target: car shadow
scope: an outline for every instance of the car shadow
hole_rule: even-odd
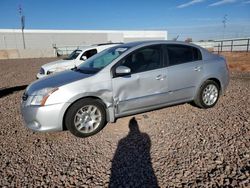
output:
[[[7,88],[1,88],[0,91],[0,98],[7,96],[15,92],[20,91],[26,89],[26,87],[29,85],[20,85],[22,86],[18,86]]]
[[[119,141],[115,154],[112,160],[112,164],[110,180],[109,185],[110,188],[115,187],[159,187],[156,176],[155,176],[151,161],[150,151],[151,145],[151,141],[149,136],[145,133],[140,132],[138,124],[134,116],[129,123],[129,128],[130,130],[127,136]]]

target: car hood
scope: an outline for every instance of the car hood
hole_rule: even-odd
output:
[[[93,74],[85,74],[77,71],[69,70],[67,71],[66,71],[54,74],[50,76],[42,78],[30,84],[27,88],[25,93],[29,95],[33,95],[33,93],[39,90],[46,88],[52,88],[59,87],[63,85],[89,77],[95,75]]]
[[[64,66],[72,62],[74,62],[74,60],[59,60],[55,61],[42,65],[42,68],[47,71],[48,70],[54,69],[60,67]]]

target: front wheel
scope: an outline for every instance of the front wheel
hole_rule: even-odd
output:
[[[104,106],[99,102],[97,100],[91,99],[81,99],[72,105],[67,112],[65,116],[65,123],[68,130],[74,135],[78,137],[86,137],[91,136],[97,133],[102,130],[102,129],[106,124],[106,115]]]
[[[210,108],[214,106],[217,102],[219,98],[219,92],[220,88],[218,84],[214,81],[212,80],[208,80],[204,82],[201,87],[195,100],[194,101],[196,105],[202,108]]]

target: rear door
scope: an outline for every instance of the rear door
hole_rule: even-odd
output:
[[[129,67],[131,70],[131,75],[120,77],[115,77],[112,79],[113,91],[113,97],[115,102],[116,108],[116,114],[120,115],[145,109],[152,108],[153,106],[161,104],[166,101],[166,95],[164,95],[167,91],[167,85],[166,78],[167,74],[166,69],[163,68],[163,60],[162,45],[154,45],[142,48],[133,52],[120,61],[117,66],[121,65]]]
[[[170,102],[188,100],[192,100],[195,94],[195,90],[196,86],[200,83],[201,75],[202,77],[203,67],[202,58],[200,50],[194,47],[186,45],[173,44],[164,45],[164,51],[166,55],[165,59],[167,60],[168,70],[168,86],[169,92],[168,101]]]

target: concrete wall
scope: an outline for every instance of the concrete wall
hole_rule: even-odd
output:
[[[52,57],[56,57],[56,54],[54,49],[20,49],[8,49],[6,50],[0,50],[0,59],[12,59],[29,58],[35,58]]]
[[[72,33],[38,33],[40,34],[34,33],[24,32],[25,44],[27,49],[32,49],[37,48],[35,49],[53,48],[53,45],[60,46],[77,44],[77,45],[81,44],[102,43],[107,42],[108,38],[108,35],[104,33],[88,33],[84,34],[76,33],[70,34]],[[0,49],[23,49],[22,34],[19,32],[9,33],[5,33],[1,32],[0,35],[1,42],[0,45]],[[109,39],[111,38],[110,36]]]
[[[122,42],[126,42],[124,43],[129,42],[137,41],[152,40],[164,40],[162,38],[158,37],[151,37],[153,38],[145,37],[138,37],[136,38],[124,38],[124,41]]]
[[[69,49],[74,48],[73,50],[77,48],[77,46],[83,46],[101,43],[114,42],[128,42],[140,40],[163,40],[167,39],[167,31],[131,31],[97,30],[24,30],[24,34],[25,42],[26,49],[24,51],[23,44],[22,33],[20,29],[0,29],[0,59],[23,58],[31,58],[50,57],[54,57],[55,53],[53,47],[58,47],[58,49]]]
[[[85,45],[102,43],[111,42],[124,42],[140,40],[148,40],[163,39],[167,39],[167,31],[124,31],[102,30],[24,30],[24,35],[26,47],[28,49],[42,49],[53,48],[54,45],[59,46],[80,46]],[[22,36],[21,30],[17,29],[0,29],[0,49],[23,49],[23,45]]]

